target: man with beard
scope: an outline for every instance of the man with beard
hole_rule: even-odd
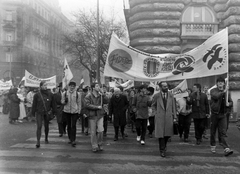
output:
[[[166,155],[167,143],[169,139],[173,134],[173,122],[177,122],[176,111],[176,105],[175,100],[172,94],[168,90],[168,85],[166,81],[162,82],[160,82],[159,86],[161,91],[153,96],[152,105],[152,106],[155,111],[155,137],[158,138],[159,142],[159,148],[161,157],[165,157]]]
[[[211,125],[211,138],[210,136],[211,151],[212,153],[216,153],[216,140],[215,142],[216,131],[218,128],[219,138],[220,139],[223,149],[224,147],[224,155],[227,156],[233,154],[233,150],[230,149],[225,139],[226,135],[227,120],[227,116],[226,115],[228,110],[227,107],[231,107],[233,103],[230,95],[228,92],[228,100],[226,101],[228,86],[225,87],[225,82],[224,78],[220,77],[217,80],[217,87],[212,89],[210,92],[211,98]]]
[[[115,134],[114,141],[116,141],[118,140],[118,136],[119,128],[120,127],[123,140],[125,137],[124,131],[126,123],[126,111],[128,107],[128,101],[126,96],[122,94],[121,95],[121,91],[119,88],[115,88],[114,90],[114,94],[111,99],[109,103],[109,115],[112,116],[113,114],[113,123],[115,131]]]

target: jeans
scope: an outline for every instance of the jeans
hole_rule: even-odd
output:
[[[104,132],[103,123],[103,117],[101,118],[99,118],[96,116],[90,119],[89,120],[89,124],[91,132],[91,142],[92,148],[98,148],[98,145],[102,146],[103,142],[103,130]]]
[[[211,129],[210,127],[211,131],[210,142],[211,146],[216,146],[216,141],[215,139],[216,135],[216,131],[218,128],[219,135],[219,139],[221,142],[224,149],[229,147],[225,139],[226,135],[227,119],[225,115],[223,114],[212,114],[211,119]]]
[[[71,142],[75,141],[76,139],[76,125],[78,117],[78,116],[77,112],[76,114],[67,113],[63,112],[62,114],[66,117],[67,123],[67,127],[68,137]]]
[[[108,114],[106,113],[104,113],[103,125],[104,129],[104,133],[107,133],[108,121]]]
[[[145,141],[145,137],[147,128],[147,123],[148,119],[136,119],[136,124],[135,122],[136,126],[137,136],[141,136],[141,140]]]

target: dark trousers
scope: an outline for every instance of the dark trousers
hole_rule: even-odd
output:
[[[197,140],[201,140],[202,138],[203,132],[204,134],[205,126],[205,118],[201,118],[197,119],[194,119],[194,125],[195,133],[195,137]]]
[[[147,121],[149,120],[145,119],[136,119],[136,123],[135,124],[136,126],[137,136],[141,136],[141,140],[145,141],[145,137],[147,128]]]
[[[76,125],[78,118],[78,114],[74,114],[62,112],[64,113],[62,114],[66,116],[67,124],[68,137],[71,142],[75,141],[76,139]]]
[[[107,133],[108,119],[108,114],[106,113],[104,113],[103,124],[104,129],[104,133]]]
[[[155,118],[154,116],[151,117],[149,117],[149,127],[148,125],[149,134],[152,134],[154,130],[154,124],[155,120],[154,122]]]
[[[119,128],[119,126],[115,126],[114,128],[115,132],[115,138],[118,138]],[[124,134],[125,126],[120,126],[121,131],[120,129],[122,136],[124,136]]]
[[[171,136],[166,136],[162,138],[159,138],[159,148],[160,152],[162,152],[166,151],[167,144],[168,140],[170,137]]]
[[[183,133],[184,135],[184,139],[187,139],[189,136],[190,127],[191,123],[191,116],[190,114],[186,115],[179,114],[178,120],[179,132],[180,137],[182,137]]]
[[[219,139],[222,144],[223,148],[227,148],[229,147],[225,139],[226,135],[227,119],[225,115],[223,114],[218,114],[220,115],[214,114],[212,114],[211,119],[211,130],[210,128],[211,132],[210,141],[211,146],[216,146],[216,141],[215,139],[216,135],[216,131],[218,128],[219,138]]]

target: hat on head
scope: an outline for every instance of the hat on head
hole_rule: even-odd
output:
[[[43,86],[44,83],[45,85],[46,81],[45,82],[44,80],[40,82],[40,87]]]
[[[76,86],[76,82],[71,81],[69,84],[69,86]]]

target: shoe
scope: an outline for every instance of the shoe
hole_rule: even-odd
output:
[[[72,144],[72,141],[69,140],[68,144]]]
[[[118,141],[118,137],[114,137],[114,141]]]
[[[40,144],[36,144],[36,148],[40,148]]]
[[[76,146],[76,142],[74,140],[72,143],[73,148],[74,147]]]
[[[141,145],[145,145],[145,143],[142,139],[141,141]]]
[[[103,146],[102,145],[98,145],[99,151],[103,151]]]
[[[45,139],[45,144],[49,144],[49,143],[48,139]]]
[[[189,142],[188,138],[186,138],[185,137],[184,142]]]
[[[149,138],[152,138],[153,137],[152,134],[149,134]]]
[[[211,151],[212,153],[216,153],[216,146],[211,146]]]
[[[141,136],[137,136],[137,141],[139,142],[141,138]]]
[[[228,156],[233,154],[233,150],[232,150],[229,148],[225,148],[224,151],[224,155],[227,156]]]
[[[125,139],[125,135],[123,133],[122,138],[123,139]]]
[[[63,135],[64,134],[59,134],[59,137],[62,137]]]
[[[209,138],[204,135],[203,137],[204,139],[208,139]]]
[[[196,141],[196,145],[200,145],[201,143],[200,139],[199,139]]]
[[[85,135],[88,136],[88,132],[85,132]]]
[[[127,137],[128,137],[128,134],[124,133],[124,136]]]
[[[166,157],[166,155],[165,151],[161,152],[160,153],[161,157]]]
[[[96,153],[98,150],[97,148],[92,148],[92,152]]]

